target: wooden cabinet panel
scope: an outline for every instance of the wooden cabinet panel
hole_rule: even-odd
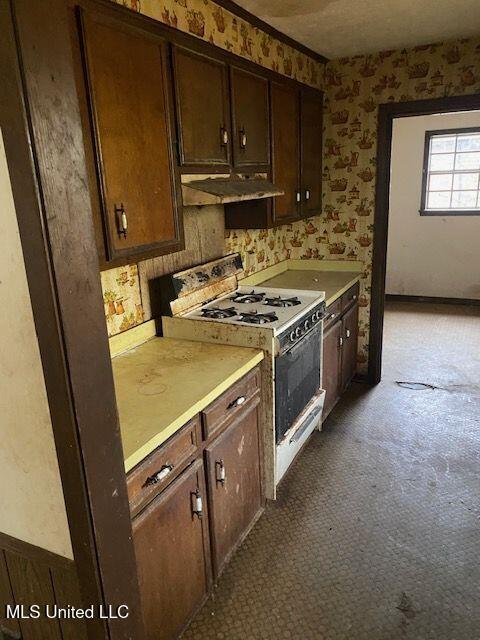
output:
[[[148,254],[160,254],[179,250],[183,244],[180,216],[176,203],[176,180],[171,143],[171,116],[166,42],[148,33],[133,29],[123,22],[89,12],[82,14],[82,39],[86,86],[94,140],[96,169],[98,179],[108,260]]]
[[[242,411],[246,403],[256,394],[258,394],[260,387],[260,372],[258,368],[252,372],[243,377],[211,404],[202,412],[205,439],[211,439],[215,434],[219,433],[226,424],[236,418]]]
[[[322,140],[323,94],[315,91],[302,90],[301,97],[301,180],[302,216],[321,214],[322,194]]]
[[[127,476],[127,488],[131,513],[135,515],[171,482],[183,470],[196,454],[201,440],[201,430],[199,417],[198,416],[183,427],[155,451],[149,455],[147,459],[135,467]]]
[[[231,90],[233,125],[233,142],[234,166],[240,170],[245,170],[251,167],[267,166],[270,161],[269,105],[268,82],[265,78],[235,67],[231,67]]]
[[[273,182],[285,191],[285,195],[273,198],[273,214],[274,224],[278,225],[300,217],[300,205],[296,198],[300,196],[299,154],[300,150],[299,113],[299,92],[297,88],[288,84],[271,83],[272,149],[272,170]]]
[[[358,304],[354,304],[349,311],[346,312],[342,320],[342,334],[343,338],[342,357],[342,381],[341,379],[342,392],[349,385],[356,372],[357,353],[358,333]]]
[[[341,362],[340,339],[342,335],[342,322],[337,320],[324,334],[323,345],[322,386],[326,392],[323,413],[324,418],[328,415],[331,410],[338,400],[340,392],[341,368]]]
[[[181,165],[198,166],[213,165],[225,169],[230,164],[230,125],[227,66],[222,61],[207,57],[179,47],[174,47],[174,75],[176,95],[177,119],[177,130],[180,161]]]
[[[235,422],[230,425],[206,450],[207,471],[208,477],[214,567],[215,575],[218,576],[230,554],[241,540],[263,506],[260,466],[260,452],[257,409],[259,402],[258,397],[252,400]]]
[[[203,466],[202,461],[197,461],[180,476],[141,513],[132,523],[143,615],[145,623],[147,640],[172,640],[178,636],[207,595],[211,580],[208,534],[208,523]],[[197,491],[203,500],[203,513],[201,518],[194,513]]]

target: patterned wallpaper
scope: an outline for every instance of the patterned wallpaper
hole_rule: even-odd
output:
[[[325,90],[323,208],[322,215],[272,230],[227,231],[225,235],[225,253],[240,251],[248,274],[288,258],[323,258],[345,260],[360,260],[364,262],[364,276],[361,284],[360,309],[359,369],[365,371],[367,366],[370,298],[370,287],[375,189],[376,136],[378,104],[390,101],[403,101],[480,92],[480,38],[340,59],[327,64],[322,79],[322,66],[258,30],[208,0],[114,0],[261,64]],[[137,267],[125,267],[101,273],[109,335],[113,335],[144,321]]]
[[[216,4],[211,0],[112,0],[118,3],[171,26],[200,38],[279,73],[320,89],[324,69],[323,65],[286,44],[281,42]]]
[[[361,294],[359,361],[361,369],[365,370],[368,358],[368,342],[374,205],[375,199],[376,145],[378,104],[394,101],[407,101],[480,92],[480,38],[413,48],[408,50],[390,51],[332,61],[326,66],[325,89],[326,95],[324,145],[324,197],[322,222],[328,234],[328,251],[337,253],[338,257],[349,257],[355,254],[364,262],[364,277],[362,281]]]

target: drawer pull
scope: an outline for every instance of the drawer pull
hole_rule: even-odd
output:
[[[245,149],[247,145],[247,135],[245,129],[242,128],[239,133],[240,137],[240,148]]]
[[[329,316],[329,320],[332,319],[334,319],[336,317],[336,313],[331,313]]]
[[[117,217],[118,223],[119,235],[123,235],[125,239],[127,238],[128,224],[128,220],[126,211],[123,202],[118,206],[114,205],[114,210]]]
[[[143,486],[150,486],[162,481],[172,472],[174,466],[170,464],[162,466],[160,470],[151,476],[147,478]]]
[[[347,340],[349,337],[350,339],[351,333],[349,329],[346,329],[346,336]]]
[[[357,295],[355,293],[353,296],[352,294],[351,300],[354,301],[357,299]]]
[[[223,485],[225,484],[226,476],[226,471],[225,467],[224,462],[223,460],[219,460],[215,462],[216,474],[216,482],[221,484]]]
[[[226,128],[222,126],[220,130],[221,141],[221,145],[224,146],[228,145],[229,139],[229,137],[228,132]]]
[[[227,407],[227,409],[232,409],[239,406],[243,405],[246,401],[246,397],[244,396],[240,396],[233,400]]]
[[[192,514],[198,516],[196,517],[202,518],[203,512],[203,504],[202,497],[198,489],[195,492],[191,493],[192,503]]]

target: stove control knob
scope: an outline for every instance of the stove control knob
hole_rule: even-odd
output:
[[[301,330],[300,327],[297,327],[295,330],[295,334],[296,338],[300,338],[301,334]]]
[[[321,314],[318,310],[315,314],[316,321],[319,321],[321,317]]]
[[[310,322],[307,318],[307,320],[305,320],[304,325],[304,330],[307,331],[310,327]]]
[[[290,334],[290,341],[293,342],[296,340],[295,332],[293,330]]]

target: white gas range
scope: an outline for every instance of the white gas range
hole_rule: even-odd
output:
[[[164,316],[162,320],[163,335],[172,337],[260,348],[266,353],[262,368],[263,419],[262,430],[263,435],[265,486],[268,497],[274,498],[276,486],[314,429],[320,427],[324,396],[321,386],[322,335],[325,307],[323,292],[240,286],[236,280],[241,268],[236,255],[160,279],[159,292],[168,299],[163,301]]]

